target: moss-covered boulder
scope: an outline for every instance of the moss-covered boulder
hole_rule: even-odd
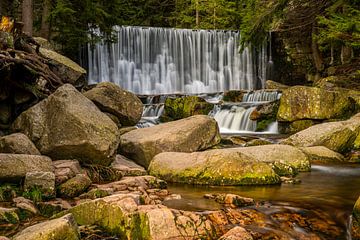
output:
[[[266,89],[273,89],[284,90],[290,88],[290,86],[277,82],[271,80],[267,80],[265,86]]]
[[[51,159],[45,156],[32,155],[16,154],[0,154],[0,181],[19,181],[24,179],[27,173],[32,172],[38,171],[49,172],[53,172],[53,168]]]
[[[137,124],[140,119],[142,115],[143,109],[143,105],[140,99],[134,94],[128,91],[124,90],[115,84],[110,82],[104,82],[98,84],[90,90],[83,94],[92,101],[99,107],[101,111],[111,114],[117,118],[122,126],[132,126]]]
[[[320,123],[317,121],[306,119],[303,120],[298,120],[291,122],[279,122],[278,127],[280,133],[285,134],[293,134],[300,131],[304,130],[314,125]]]
[[[164,113],[161,118],[166,121],[173,120],[177,120],[189,117],[195,115],[207,115],[213,109],[214,105],[205,101],[204,99],[197,96],[183,96],[185,97],[170,98],[170,97],[165,100],[164,109]]]
[[[58,187],[58,192],[59,196],[67,198],[70,198],[77,197],[88,189],[92,182],[91,181],[86,175],[82,174],[77,174],[76,176],[70,179]]]
[[[202,115],[197,115],[184,119],[162,124],[149,128],[138,129],[127,133],[121,136],[119,151],[124,155],[141,165],[147,167],[155,155],[162,152],[170,152],[174,151],[179,152],[193,152],[209,148],[219,143],[221,139],[217,123],[213,118]]]
[[[211,150],[203,152],[187,153],[167,152],[156,155],[153,159],[149,167],[150,174],[171,182],[194,184],[219,185],[243,185],[266,184],[275,184],[280,183],[280,179],[269,164],[260,161],[250,155],[244,153],[239,149],[229,149]]]
[[[64,56],[59,54],[56,52],[49,49],[44,48],[40,47],[40,53],[49,60],[49,64],[50,68],[57,76],[61,76],[62,81],[66,83],[69,83],[76,86],[83,86],[85,82],[85,80],[86,70],[81,67],[76,63],[70,59]]]
[[[323,146],[315,146],[313,147],[307,147],[301,148],[301,149],[308,157],[311,163],[323,163],[321,164],[328,163],[344,163],[345,159],[343,155],[339,153],[333,151]]]
[[[49,156],[53,159],[75,159],[87,163],[93,163],[101,165],[109,165],[113,160],[115,156],[119,141],[118,129],[114,122],[97,108],[93,103],[79,92],[70,84],[65,84],[46,99],[22,113],[16,120],[13,125],[14,130],[22,132],[28,136],[37,147],[42,154]]]
[[[17,213],[17,209],[15,208],[6,208],[0,207],[0,226],[3,224],[16,224],[20,221]]]
[[[360,238],[360,197],[355,204],[354,209],[353,207],[353,211],[352,218],[353,216],[352,227],[352,239],[355,240],[359,240]]]
[[[244,96],[247,92],[246,91],[236,90],[230,90],[225,92],[224,91],[223,101],[228,102],[242,102]]]
[[[13,133],[15,134],[8,135],[0,138],[0,153],[6,153],[23,154],[36,155],[40,155],[39,151],[36,147],[26,135],[21,133]]]
[[[329,91],[319,88],[300,86],[295,86],[284,91],[280,101],[280,105],[277,117],[278,121],[292,122],[297,120],[308,119],[321,120],[343,118],[352,114],[355,108],[355,103],[346,93],[337,91]]]
[[[305,147],[318,146],[324,146],[333,151],[342,153],[347,151],[353,148],[354,142],[359,134],[360,130],[360,120],[355,118],[345,121],[333,122],[318,124],[297,133],[282,141],[283,144],[287,144],[295,146]]]
[[[16,240],[25,240],[23,239],[30,240],[65,240],[63,239],[72,240],[76,240],[80,239],[80,236],[76,222],[71,214],[68,214],[60,218],[40,223],[27,228],[23,230],[17,234],[11,239]]]

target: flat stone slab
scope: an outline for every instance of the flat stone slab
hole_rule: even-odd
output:
[[[124,176],[140,176],[147,175],[147,170],[146,172],[145,168],[137,164],[133,161],[121,155],[117,155],[115,161],[111,164],[111,168],[113,168],[122,172]]]

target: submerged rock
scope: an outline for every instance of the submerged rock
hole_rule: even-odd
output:
[[[49,172],[53,172],[53,168],[51,159],[45,156],[32,155],[18,154],[0,154],[0,181],[19,181],[25,178],[26,174],[30,172],[38,171]]]
[[[118,137],[118,128],[112,120],[103,113],[89,100],[69,84],[65,84],[46,99],[24,112],[17,118],[13,125],[13,128],[26,134],[36,145],[42,154],[49,156],[54,159],[77,159],[86,163],[93,163],[103,165],[108,165],[114,159],[119,140]]]
[[[140,99],[134,94],[128,91],[124,90],[115,84],[110,82],[104,82],[98,84],[92,89],[83,94],[92,101],[99,107],[101,111],[109,113],[117,117],[120,122],[121,126],[132,126],[138,123],[142,115],[143,105]]]
[[[216,121],[212,118],[202,115],[197,115],[184,119],[159,125],[149,128],[138,129],[127,133],[121,136],[120,147],[119,149],[122,154],[134,160],[139,164],[146,167],[149,165],[153,157],[158,153],[175,151],[180,152],[193,152],[209,148],[219,143],[221,139]]]
[[[11,239],[16,240],[25,240],[23,239],[30,240],[61,240],[59,239],[75,240],[80,239],[78,228],[76,222],[71,214],[68,214],[60,218],[48,221],[31,226],[23,230],[17,234]]]
[[[168,97],[165,101],[164,108],[164,113],[162,117],[166,119],[177,120],[189,117],[195,115],[207,115],[213,109],[214,105],[197,96],[183,96],[185,97],[172,98]]]
[[[335,91],[329,91],[319,88],[300,86],[296,86],[288,89],[283,92],[280,102],[280,105],[277,118],[280,121],[290,122],[298,120],[306,119],[321,120],[330,119],[343,118],[352,114],[355,106],[354,101],[348,97],[346,93]]]
[[[4,153],[23,154],[36,155],[40,155],[40,152],[27,136],[21,133],[13,133],[15,134],[8,135],[0,138],[0,153]]]
[[[231,149],[211,150],[203,152],[186,153],[170,152],[160,153],[154,157],[149,167],[150,174],[161,178],[166,181],[173,182],[193,184],[222,185],[242,185],[265,184],[275,184],[280,183],[280,178],[267,163],[261,162],[249,155],[243,153],[238,149]]]

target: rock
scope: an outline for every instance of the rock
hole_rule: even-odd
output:
[[[219,238],[219,240],[253,240],[253,238],[250,233],[245,230],[244,228],[237,226],[228,231],[226,234]]]
[[[19,218],[17,214],[17,209],[15,208],[6,208],[0,207],[0,225],[3,224],[16,224],[20,222]]]
[[[352,228],[351,230],[352,234],[352,238],[353,240],[357,240],[360,239],[360,196],[355,205],[353,209],[352,218]]]
[[[252,140],[251,140],[245,144],[245,147],[255,146],[268,145],[273,143],[265,139],[254,139]]]
[[[92,189],[86,193],[80,195],[79,197],[82,199],[93,199],[102,198],[110,195],[114,192],[107,189],[101,189],[95,188],[97,189]]]
[[[40,37],[33,37],[34,40],[43,48],[54,51],[54,49],[48,40],[44,38]]]
[[[61,199],[57,199],[55,200],[50,201],[46,202],[41,202],[37,203],[37,206],[41,214],[42,215],[49,218],[56,214],[70,209],[71,207],[71,205],[66,201]]]
[[[21,220],[32,217],[39,214],[39,212],[32,201],[23,197],[16,197],[18,198],[14,198],[13,201],[15,204],[16,208],[18,208],[20,212]]]
[[[170,182],[186,183],[191,184],[226,185],[241,185],[264,184],[276,184],[280,182],[280,178],[267,163],[261,162],[251,156],[242,153],[239,149],[231,149],[211,150],[203,152],[186,153],[170,152],[160,153],[154,157],[149,167],[150,174]]]
[[[319,123],[319,121],[310,120],[306,120],[299,120],[291,122],[279,122],[279,132],[283,134],[293,134],[300,131],[304,130],[314,125]]]
[[[147,175],[147,171],[141,166],[132,161],[121,155],[117,155],[115,161],[111,164],[111,168],[118,170],[122,172],[124,176],[138,176]]]
[[[69,83],[75,86],[79,86],[79,87],[84,85],[85,81],[86,70],[81,67],[70,59],[51,50],[41,47],[40,49],[40,53],[44,56],[49,59],[49,64],[50,68],[57,76],[61,76],[62,81],[66,83]]]
[[[219,194],[215,196],[215,200],[220,203],[223,204],[224,204],[233,208],[250,206],[255,205],[255,203],[254,199],[250,198],[242,197],[238,195],[232,194]]]
[[[55,174],[52,172],[47,172],[37,171],[35,172],[27,172],[25,177],[24,186],[24,190],[26,191],[30,191],[35,188],[38,188],[41,192],[44,197],[49,198],[54,197],[55,195]]]
[[[347,121],[333,122],[318,124],[297,133],[282,141],[281,143],[301,147],[324,146],[333,151],[342,153],[352,149],[355,140],[358,135],[360,128],[360,121],[356,120],[349,120]]]
[[[46,99],[22,113],[13,124],[13,128],[26,134],[35,144],[42,154],[49,156],[54,159],[77,159],[82,162],[103,165],[109,165],[114,159],[118,143],[118,129],[114,122],[103,113],[89,100],[68,83],[59,88],[51,95]]]
[[[18,154],[0,154],[0,181],[19,181],[23,179],[26,175],[26,173],[35,171],[52,172],[53,168],[51,159],[45,156],[32,155]]]
[[[285,145],[274,144],[268,145],[249,147],[241,148],[237,149],[242,153],[253,157],[259,161],[273,165],[275,172],[281,176],[294,175],[293,171],[295,170],[295,175],[297,171],[310,171],[311,166],[308,157],[299,149],[295,147]]]
[[[81,193],[85,192],[87,188],[91,185],[91,180],[86,175],[82,174],[77,174],[77,175],[59,186],[58,188],[58,192],[60,196],[67,198],[71,198],[79,196]]]
[[[120,152],[124,155],[134,160],[141,165],[147,167],[155,155],[162,152],[169,152],[173,151],[180,152],[192,152],[207,149],[219,143],[221,139],[216,121],[210,117],[202,115],[197,115],[188,118],[172,122],[161,124],[150,128],[138,129],[127,133],[121,136],[120,147]]]
[[[119,129],[119,134],[120,136],[129,132],[137,129],[137,127],[123,127]]]
[[[0,240],[10,240],[10,239],[4,236],[0,236]]]
[[[271,102],[256,106],[256,107],[253,112],[252,111],[249,118],[254,121],[256,120],[271,119],[276,119],[277,112],[279,107],[279,101],[275,101]]]
[[[346,158],[349,163],[360,163],[360,151],[352,151],[348,153],[347,158]]]
[[[162,118],[170,119],[173,120],[177,120],[185,118],[196,115],[207,115],[213,109],[214,105],[201,98],[197,96],[185,96],[183,97],[172,98],[170,97],[166,98],[164,106],[164,113]]]
[[[5,102],[0,102],[0,124],[9,124],[11,120],[12,114],[12,110],[10,104]]]
[[[265,89],[273,89],[284,90],[290,88],[290,86],[280,83],[270,80],[267,80],[265,85]]]
[[[319,120],[342,118],[351,114],[354,110],[354,101],[351,100],[346,93],[335,91],[327,91],[323,89],[303,86],[295,86],[284,91],[280,100],[280,105],[277,117],[278,121],[292,122],[293,121],[306,119]]]
[[[78,161],[76,160],[60,160],[56,161],[53,161],[53,163],[55,170],[55,181],[56,185],[58,185],[74,177],[82,172],[82,170]]]
[[[85,96],[92,101],[99,107],[101,111],[110,113],[117,117],[123,126],[132,126],[138,123],[142,115],[143,109],[143,105],[140,99],[134,94],[128,91],[124,90],[115,84],[110,82],[103,82],[98,84],[90,90],[84,93]]]
[[[291,177],[288,177],[282,176],[281,178],[281,182],[287,184],[298,184],[302,182],[300,181],[302,180]]]
[[[34,95],[28,91],[26,91],[20,88],[17,88],[15,91],[13,99],[14,103],[14,104],[19,105],[32,101],[34,99]]]
[[[345,161],[345,160],[344,156],[325,147],[321,146],[316,146],[312,147],[306,147],[300,149],[308,156],[308,157],[311,163],[341,163]]]
[[[63,239],[76,240],[80,238],[77,225],[72,215],[68,214],[60,218],[43,222],[29,227],[23,230],[14,236],[12,240],[25,240],[23,239],[30,240],[58,240]]]
[[[0,153],[7,153],[20,154],[37,155],[41,155],[39,151],[36,147],[27,136],[21,133],[13,133],[15,134],[8,135],[0,138]]]
[[[242,102],[243,98],[246,93],[246,91],[236,90],[229,90],[231,91],[224,92],[224,94],[223,101],[228,102]]]

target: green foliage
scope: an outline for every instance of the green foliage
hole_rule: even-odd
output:
[[[19,191],[19,187],[13,184],[2,184],[4,185],[0,185],[0,202],[9,201],[11,201],[11,199],[16,197],[16,196]]]
[[[42,191],[40,187],[35,186],[23,192],[22,196],[33,201],[34,202],[41,202],[44,198]]]

